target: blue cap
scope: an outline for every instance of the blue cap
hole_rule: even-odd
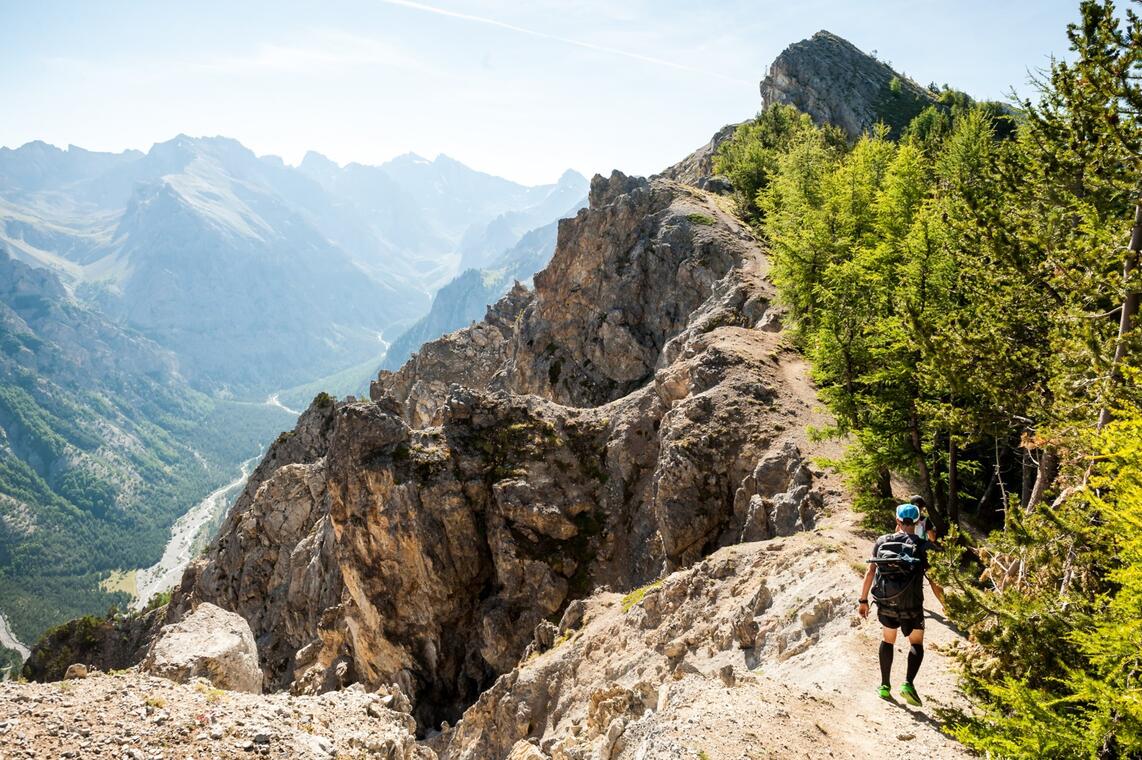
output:
[[[897,519],[906,524],[914,523],[919,517],[919,510],[916,505],[908,503],[909,504],[900,504],[896,509],[896,515]]]

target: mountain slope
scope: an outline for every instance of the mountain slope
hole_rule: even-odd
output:
[[[437,291],[429,312],[410,327],[390,346],[381,367],[385,369],[397,369],[423,344],[478,320],[483,317],[487,308],[507,292],[515,281],[529,283],[533,275],[547,264],[555,250],[558,222],[552,222],[524,234],[514,246],[505,250],[481,269],[468,269]],[[571,217],[587,203],[584,198],[559,217]]]
[[[232,463],[253,455],[291,416],[270,407],[219,403],[191,390],[176,370],[175,357],[136,333],[127,332],[71,300],[62,284],[52,273],[11,260],[0,248],[0,609],[7,613],[18,636],[30,641],[48,626],[79,614],[104,611],[111,602],[125,600],[97,589],[109,570],[146,566],[157,560],[173,520],[229,476]]]
[[[460,266],[463,270],[493,266],[496,259],[502,257],[506,251],[518,242],[525,233],[567,216],[573,216],[576,211],[585,205],[589,184],[586,178],[576,172],[568,171],[563,174],[555,185],[543,188],[535,188],[531,194],[547,193],[535,205],[503,213],[484,225],[477,225],[467,230],[460,244],[461,257]]]

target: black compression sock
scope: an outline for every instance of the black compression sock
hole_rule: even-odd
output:
[[[914,681],[924,657],[924,648],[922,643],[911,644],[909,651],[907,661],[907,681],[910,683]]]
[[[892,643],[881,641],[879,651],[879,658],[881,674],[881,680],[883,685],[890,685],[890,674],[894,651]]]

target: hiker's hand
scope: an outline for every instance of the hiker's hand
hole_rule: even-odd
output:
[[[869,612],[869,604],[866,602],[860,602],[858,608],[858,613],[862,618],[867,619]]]

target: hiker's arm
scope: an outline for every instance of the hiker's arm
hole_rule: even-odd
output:
[[[869,562],[862,585],[859,599],[863,600],[867,600],[873,584],[875,570],[875,566]],[[869,606],[866,602],[859,606],[858,611],[862,618],[868,618]]]
[[[940,603],[942,608],[946,609],[944,593],[943,588],[929,576],[928,581],[934,594]]]

